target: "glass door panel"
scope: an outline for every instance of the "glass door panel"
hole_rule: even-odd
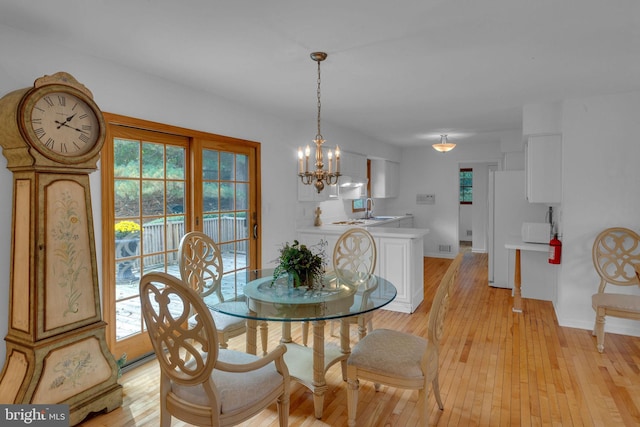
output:
[[[132,358],[150,351],[141,313],[138,287],[140,276],[151,271],[160,271],[179,276],[177,260],[178,245],[185,231],[185,207],[187,203],[187,158],[188,138],[122,128],[120,132],[113,132],[114,136],[111,141],[113,161],[113,195],[114,265],[113,276],[115,284],[113,324],[115,339],[116,354],[126,353]]]
[[[250,233],[252,215],[255,210],[255,195],[251,191],[249,166],[256,156],[250,151],[227,150],[208,147],[205,141],[202,151],[201,185],[202,191],[202,228],[219,246],[222,252],[224,269],[222,290],[224,299],[231,299],[237,297],[239,286],[243,286],[247,268],[257,268],[255,240]]]

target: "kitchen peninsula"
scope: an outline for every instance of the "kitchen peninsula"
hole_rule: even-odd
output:
[[[397,288],[397,297],[383,309],[407,313],[413,313],[424,298],[423,281],[423,237],[429,233],[429,229],[407,228],[400,225],[405,217],[393,217],[392,219],[357,221],[344,221],[346,224],[333,224],[297,229],[297,236],[299,241],[309,246],[317,245],[321,240],[325,240],[329,243],[326,251],[327,257],[331,258],[335,244],[340,235],[352,227],[361,227],[369,231],[374,238],[377,249],[377,259],[375,274],[388,280]]]

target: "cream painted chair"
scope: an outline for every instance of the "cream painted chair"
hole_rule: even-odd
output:
[[[223,275],[223,259],[219,247],[206,233],[194,231],[184,235],[180,242],[178,256],[181,279],[198,293],[203,299],[214,294],[218,302],[225,302],[221,286]],[[218,330],[218,341],[221,348],[227,348],[227,341],[246,332],[246,320],[242,318],[228,315],[214,311],[211,312]],[[268,333],[266,322],[261,322],[262,354],[266,354]],[[236,304],[240,306],[239,311],[247,310],[245,301],[230,301],[225,304]]]
[[[348,425],[352,427],[356,425],[356,417],[360,380],[373,381],[377,392],[380,384],[398,388],[415,389],[419,391],[418,400],[420,419],[418,425],[428,426],[429,414],[427,400],[430,382],[439,408],[444,409],[440,394],[438,378],[439,360],[439,343],[443,333],[444,319],[448,306],[450,294],[453,290],[463,254],[461,252],[451,263],[441,281],[434,297],[428,319],[427,339],[403,332],[386,329],[375,329],[355,345],[347,362],[347,391]]]
[[[216,327],[210,311],[198,294],[179,279],[166,273],[148,273],[141,278],[140,287],[141,306],[148,333],[160,366],[160,423],[162,427],[170,427],[173,416],[189,424],[204,426],[229,426],[238,424],[256,415],[273,403],[277,403],[279,425],[283,427],[288,425],[290,377],[284,360],[285,346],[281,344],[263,358],[241,352],[219,348]]]
[[[637,272],[640,268],[640,236],[633,231],[626,228],[617,227],[605,229],[595,239],[592,252],[594,266],[600,278],[598,293],[592,295],[592,306],[595,311],[596,317],[593,333],[596,337],[598,351],[602,353],[604,349],[605,323],[606,316],[610,316],[636,320],[640,320],[640,295],[604,292],[607,284],[623,287],[634,286],[640,286],[640,279]]]
[[[354,301],[353,305],[361,310],[370,309],[374,307],[368,298],[377,287],[377,281],[371,279],[375,269],[377,258],[377,250],[374,239],[368,231],[362,228],[351,228],[343,233],[338,239],[334,247],[332,258],[333,271],[338,279],[358,286],[358,291],[354,296]],[[372,311],[360,315],[349,317],[349,323],[358,325],[358,333],[360,339],[373,329],[372,321],[373,317]],[[302,329],[302,336],[303,344],[306,345],[308,337],[308,323],[304,322]],[[331,321],[331,335],[334,335],[334,326],[339,321]]]

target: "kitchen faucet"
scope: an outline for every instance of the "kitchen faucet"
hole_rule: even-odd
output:
[[[374,202],[372,198],[370,197],[366,199],[365,204],[365,219],[368,219],[373,217],[373,210]],[[370,205],[370,209],[369,207]]]

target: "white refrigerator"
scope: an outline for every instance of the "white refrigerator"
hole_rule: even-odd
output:
[[[489,257],[488,274],[489,285],[493,287],[508,288],[513,288],[513,257],[510,250],[505,248],[505,242],[510,241],[521,241],[521,228],[523,222],[544,222],[548,207],[543,204],[533,204],[528,202],[526,198],[525,177],[525,171],[490,171],[489,176],[488,207],[489,205],[488,226],[488,247]]]

